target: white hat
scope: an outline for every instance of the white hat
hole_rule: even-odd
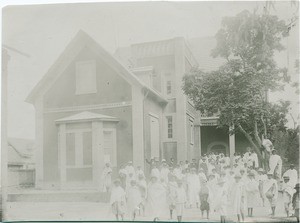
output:
[[[273,175],[273,173],[274,172],[270,171],[266,174],[269,175]]]
[[[127,163],[131,164],[134,162],[130,161]]]
[[[264,171],[261,167],[260,169],[259,167],[258,172],[263,172]]]
[[[162,162],[166,162],[166,160],[164,159],[162,159]]]

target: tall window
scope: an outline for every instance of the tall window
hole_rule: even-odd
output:
[[[193,144],[194,144],[194,125],[192,120],[190,120],[190,135],[191,133],[190,138],[190,143]]]
[[[173,123],[172,116],[168,116],[166,117],[167,119],[167,134],[168,138],[173,138]]]
[[[172,84],[171,80],[168,80],[166,83],[166,89],[167,95],[170,95],[172,92]]]
[[[81,61],[76,63],[76,94],[86,94],[95,93],[97,92],[96,77],[96,65],[95,61]]]

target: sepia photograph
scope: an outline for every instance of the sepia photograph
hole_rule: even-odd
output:
[[[1,3],[2,10],[1,149],[1,196],[0,217],[3,222],[81,222],[133,221],[144,222],[299,222],[299,96],[300,92],[299,77],[299,0],[223,1],[124,1],[115,2],[93,1],[16,1]]]

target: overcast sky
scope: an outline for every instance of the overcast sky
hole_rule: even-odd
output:
[[[34,138],[34,107],[24,101],[30,91],[42,77],[80,28],[87,32],[101,45],[110,52],[114,52],[117,47],[129,45],[135,43],[172,38],[176,36],[182,36],[186,38],[210,36],[214,35],[220,27],[222,16],[232,16],[246,9],[251,11],[256,7],[261,11],[265,2],[255,2],[155,2],[125,3],[99,3],[77,4],[65,4],[25,6],[8,6],[2,10],[3,29],[2,42],[11,47],[30,55],[30,57],[26,57],[11,51],[10,52],[8,87],[8,137]],[[289,2],[277,2],[273,11],[281,19],[288,20],[295,11],[295,8],[291,7]],[[299,49],[293,46],[297,41],[290,39],[291,49]]]

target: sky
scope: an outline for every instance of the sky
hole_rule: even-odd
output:
[[[202,1],[204,2],[150,2],[120,3],[98,3],[31,5],[7,6],[2,10],[2,43],[29,55],[28,57],[9,50],[10,58],[8,72],[8,137],[34,138],[35,132],[35,115],[33,106],[25,102],[26,97],[75,35],[81,29],[88,33],[102,46],[108,51],[112,53],[119,47],[142,42],[159,40],[182,36],[186,38],[214,36],[220,27],[223,16],[232,16],[246,9],[251,11],[256,8],[261,11],[266,2],[245,1],[225,2]],[[296,10],[289,2],[276,2],[272,13],[287,21]],[[281,98],[290,98],[294,99],[293,110],[294,116],[298,114],[297,96],[292,89],[288,89],[283,92],[273,94],[269,97],[275,101]],[[292,55],[290,61],[299,54],[298,38],[298,26],[293,36],[286,42]],[[279,65],[285,65],[286,60],[279,59]],[[287,58],[283,53],[280,58]],[[293,77],[298,79],[298,75]]]

